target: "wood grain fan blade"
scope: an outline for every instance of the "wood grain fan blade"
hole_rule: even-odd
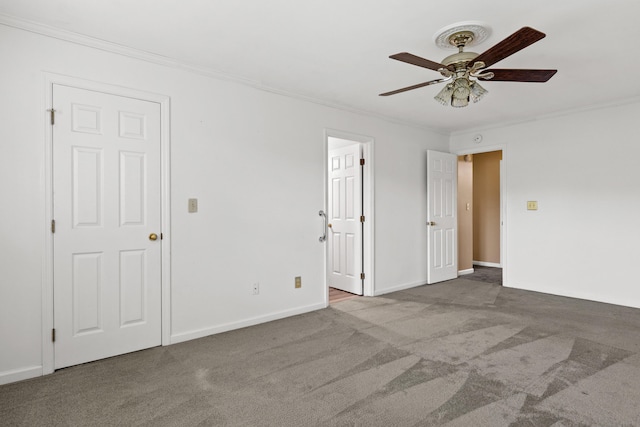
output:
[[[480,77],[478,77],[479,80],[488,81],[501,81],[524,82],[547,82],[552,76],[556,74],[557,70],[524,69],[488,69],[481,72],[486,73],[490,72],[494,74],[494,77],[489,79]]]
[[[403,92],[419,88],[434,84],[450,80],[448,79],[436,79],[438,80],[434,80],[414,85],[400,89],[380,94],[378,95],[381,96],[387,96],[392,95]]]
[[[397,60],[414,65],[437,71],[441,68],[449,68],[442,64],[431,61],[406,52],[396,54],[392,55],[389,58]]]
[[[491,48],[484,52],[474,59],[472,64],[481,61],[488,67],[504,59],[513,54],[538,41],[547,36],[543,33],[530,27],[523,27]]]

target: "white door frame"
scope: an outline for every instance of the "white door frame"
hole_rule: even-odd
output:
[[[53,186],[52,173],[53,169],[52,130],[50,114],[47,110],[51,108],[53,96],[53,84],[62,85],[153,102],[160,104],[161,126],[161,205],[162,246],[161,267],[161,304],[162,346],[171,344],[170,288],[171,268],[170,196],[170,100],[168,96],[136,90],[49,72],[43,72],[44,94],[40,111],[40,119],[44,126],[43,140],[44,144],[44,198],[43,239],[42,306],[42,375],[54,372],[54,345],[52,341],[51,332],[54,326],[53,271],[53,236],[51,232],[51,222],[53,218]]]
[[[478,154],[496,151],[502,151],[502,160],[500,163],[500,218],[501,222],[500,233],[500,260],[502,271],[502,276],[503,286],[508,287],[507,262],[507,218],[506,214],[507,198],[507,149],[506,145],[496,145],[492,146],[471,147],[460,149],[452,153],[461,156],[471,154]]]
[[[333,129],[324,129],[324,155],[323,168],[324,172],[323,176],[324,180],[324,209],[326,213],[328,205],[328,154],[329,150],[328,139],[330,137],[353,141],[362,144],[363,150],[363,155],[366,161],[363,173],[364,201],[364,216],[365,216],[363,241],[364,251],[363,257],[365,278],[363,288],[363,296],[374,296],[375,292],[374,269],[374,249],[375,245],[374,226],[374,138]],[[326,288],[325,299],[325,306],[329,305],[328,289],[327,282],[327,267],[328,247],[325,243],[324,258],[324,283]]]

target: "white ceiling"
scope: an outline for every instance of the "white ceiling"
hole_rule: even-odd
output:
[[[0,0],[0,14],[38,23],[164,56],[188,65],[202,68],[268,89],[314,99],[321,102],[366,112],[446,132],[510,123],[565,111],[631,100],[640,96],[640,85],[635,74],[640,67],[640,26],[638,22],[640,3],[636,0],[539,0],[527,2],[510,0],[459,0],[451,3],[420,0],[146,0]],[[546,38],[496,64],[495,68],[528,68],[559,69],[558,73],[547,83],[486,82],[482,85],[490,92],[481,102],[462,109],[441,106],[432,99],[442,86],[431,86],[387,97],[378,97],[379,93],[438,78],[437,72],[388,59],[389,55],[405,51],[439,62],[453,52],[436,47],[432,38],[437,29],[461,21],[482,21],[490,26],[492,34],[486,41],[470,50],[481,53],[523,26],[530,26],[547,34]]]

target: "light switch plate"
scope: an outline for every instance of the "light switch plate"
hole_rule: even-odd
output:
[[[527,210],[538,210],[538,202],[536,201],[527,201]]]
[[[188,199],[188,212],[191,213],[196,213],[198,210],[198,200],[194,198],[190,199]]]

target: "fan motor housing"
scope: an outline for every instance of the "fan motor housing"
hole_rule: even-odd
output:
[[[473,52],[459,52],[448,56],[442,60],[442,64],[447,66],[452,65],[465,65],[477,57],[480,54]]]

